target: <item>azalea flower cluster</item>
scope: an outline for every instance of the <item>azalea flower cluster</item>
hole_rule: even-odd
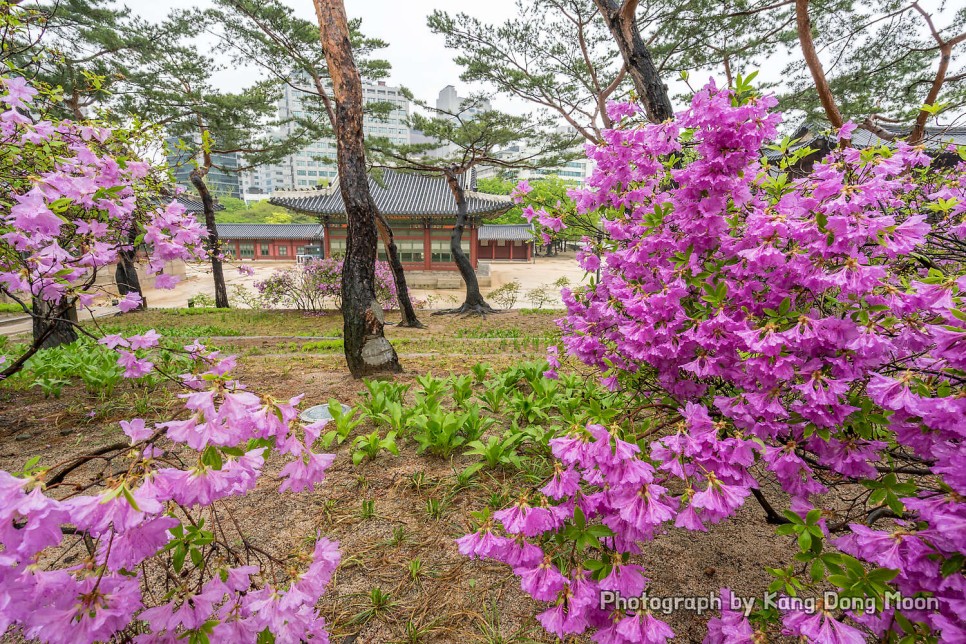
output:
[[[267,279],[254,284],[262,301],[269,306],[284,306],[310,311],[322,311],[326,303],[331,302],[337,307],[341,307],[341,293],[343,260],[339,258],[328,258],[309,261],[295,268],[277,270]],[[384,308],[392,308],[397,294],[395,282],[389,263],[377,260],[375,268],[375,290],[377,298]]]
[[[798,540],[807,562],[819,557],[807,544],[824,541],[861,561],[903,595],[936,598],[939,610],[814,613],[786,610],[780,626],[786,634],[823,642],[859,642],[870,632],[883,638],[932,634],[950,642],[966,638],[960,610],[966,600],[962,561],[966,551],[966,474],[961,466],[966,458],[966,330],[964,266],[954,259],[966,250],[966,165],[934,169],[922,148],[901,143],[866,151],[842,145],[800,179],[791,179],[782,166],[763,166],[762,148],[778,134],[774,98],[719,89],[711,83],[674,122],[607,130],[603,144],[589,151],[597,169],[585,189],[572,192],[580,212],[598,216],[609,237],[602,253],[581,252],[577,259],[587,272],[600,271],[600,278],[582,290],[564,290],[563,354],[600,370],[605,386],[636,391],[654,415],[622,441],[595,426],[554,443],[560,467],[543,494],[564,503],[535,502],[497,515],[516,550],[532,553],[523,566],[493,544],[488,528],[460,543],[466,552],[505,560],[521,574],[540,568],[543,582],[523,589],[555,606],[539,619],[558,635],[596,627],[597,641],[664,641],[665,631],[648,615],[615,616],[612,626],[581,606],[586,575],[603,589],[617,588],[613,575],[629,580],[622,591],[643,589],[643,571],[632,565],[560,571],[521,540],[553,530],[569,544],[568,527],[594,516],[614,534],[602,540],[604,561],[626,556],[668,526],[698,531],[733,514],[768,476],[788,493],[795,516],[821,510],[815,538]],[[842,484],[878,490],[851,514],[825,493]],[[747,633],[747,624],[729,614],[712,622],[708,641],[748,641],[721,636],[722,631]],[[820,565],[802,582],[805,589],[822,582],[843,585],[846,575],[828,576]],[[617,628],[632,617],[649,626],[648,634],[635,640]],[[882,592],[866,589],[881,607]],[[622,106],[617,116],[627,116],[637,108]],[[550,376],[561,358],[553,354]],[[850,124],[838,136],[848,140]]]
[[[561,638],[595,629],[592,640],[605,644],[665,641],[674,635],[666,623],[646,613],[632,614],[600,607],[601,591],[614,591],[626,598],[640,597],[648,585],[641,566],[627,562],[629,555],[640,553],[639,542],[651,539],[657,529],[674,518],[678,502],[659,481],[658,471],[640,457],[640,448],[615,436],[603,426],[591,424],[576,434],[550,440],[550,446],[559,463],[551,480],[535,494],[522,497],[514,506],[485,517],[479,530],[456,541],[462,555],[493,559],[511,566],[521,582],[521,588],[537,600],[551,602],[552,606],[536,617],[546,630]],[[601,560],[557,556],[552,535],[559,533],[580,544],[602,548],[605,554]]]
[[[204,228],[175,202],[160,207],[139,189],[149,179],[150,165],[127,152],[133,142],[127,133],[92,124],[43,119],[42,106],[32,110],[38,91],[21,77],[1,75],[0,145],[3,149],[6,212],[0,218],[0,290],[51,319],[60,318],[73,306],[90,307],[100,290],[95,284],[98,272],[117,262],[121,250],[132,250],[132,239],[143,243],[148,250],[147,273],[157,275],[156,285],[173,289],[178,279],[162,273],[167,262],[203,257]],[[118,305],[124,311],[139,307],[142,298],[136,293],[129,293]]]
[[[250,542],[225,501],[248,494],[263,480],[266,460],[273,453],[283,456],[278,492],[310,490],[321,483],[334,456],[314,451],[323,423],[300,427],[297,408],[301,397],[282,402],[250,391],[230,375],[236,361],[195,342],[182,349],[195,366],[178,377],[158,370],[165,362],[159,334],[153,330],[128,337],[109,335],[99,341],[116,352],[126,378],[169,377],[182,389],[182,409],[160,423],[136,418],[119,423],[130,442],[56,464],[28,463],[22,473],[0,472],[0,632],[43,642],[82,643],[115,639],[144,642],[227,641],[328,642],[324,621],[315,608],[341,558],[337,544],[320,537],[311,551],[283,558]],[[48,322],[63,315],[73,305],[90,306],[96,293],[96,274],[135,243],[148,245],[148,272],[160,273],[168,261],[201,257],[205,230],[176,204],[145,209],[141,184],[149,174],[149,165],[125,153],[131,143],[124,133],[93,125],[43,120],[30,105],[39,92],[19,77],[2,76],[0,134],[5,168],[6,208],[0,226],[0,290],[31,307],[31,301],[49,307]],[[137,307],[140,299],[133,293],[120,302],[122,311]],[[9,374],[22,367],[29,353],[11,363]],[[175,281],[159,275],[160,285],[172,287]]]
[[[178,419],[152,424],[137,418],[119,423],[131,446],[110,455],[113,474],[88,483],[86,475],[72,482],[63,475],[75,471],[76,461],[14,475],[0,470],[0,633],[12,627],[31,640],[69,643],[103,641],[122,635],[144,642],[175,642],[204,635],[209,641],[255,641],[268,632],[279,642],[328,641],[324,621],[315,608],[340,560],[338,544],[319,538],[303,570],[293,569],[292,563],[252,546],[240,533],[230,539],[231,529],[220,522],[218,502],[250,493],[262,478],[268,453],[274,451],[286,456],[279,492],[312,489],[322,481],[335,456],[313,451],[324,421],[297,430],[299,397],[283,402],[256,395],[230,377],[233,360],[196,343],[185,347],[200,367],[184,377],[183,412]],[[109,337],[105,343],[145,348],[156,344],[156,333],[126,338]],[[69,566],[65,554],[87,544],[87,554]],[[177,583],[161,592],[149,588],[166,576]],[[217,529],[204,530],[205,518],[218,523]]]

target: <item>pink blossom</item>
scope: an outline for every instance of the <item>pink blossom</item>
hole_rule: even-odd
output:
[[[118,304],[118,308],[123,312],[129,312],[140,308],[142,304],[142,298],[137,292],[129,292],[121,298]]]

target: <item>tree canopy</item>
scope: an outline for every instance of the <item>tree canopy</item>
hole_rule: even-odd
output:
[[[635,10],[637,25],[664,83],[683,77],[712,74],[731,87],[737,77],[764,68],[772,83],[764,87],[777,93],[787,121],[803,122],[825,117],[797,32],[796,10],[805,4],[810,18],[809,29],[819,59],[824,64],[830,89],[844,118],[871,126],[877,122],[911,123],[924,103],[939,103],[960,111],[966,99],[966,72],[953,54],[966,38],[966,7],[925,8],[920,2],[901,4],[892,0],[785,0],[716,0],[626,1],[622,4]],[[436,11],[427,19],[431,30],[445,36],[466,81],[480,81],[504,95],[519,98],[557,114],[589,140],[600,140],[600,129],[611,125],[604,103],[629,96],[631,85],[594,0],[541,0],[518,3],[517,16],[495,25],[463,13]],[[778,71],[773,62],[779,55],[789,61]],[[678,107],[691,95],[679,96]]]

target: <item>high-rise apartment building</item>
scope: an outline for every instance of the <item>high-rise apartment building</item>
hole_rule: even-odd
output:
[[[459,115],[463,118],[471,118],[482,112],[488,111],[492,109],[490,102],[485,99],[479,100],[475,98],[471,100],[466,97],[460,97],[453,85],[448,85],[440,91],[436,103],[436,109],[455,115]]]
[[[268,194],[275,190],[285,190],[307,188],[333,183],[337,176],[336,157],[336,141],[332,136],[319,140],[274,164],[261,166],[242,174],[242,186],[245,193],[257,193]],[[379,117],[366,115],[364,119],[364,131],[367,137],[384,137],[394,143],[405,144],[409,142],[409,131],[406,121],[409,115],[410,103],[398,87],[390,86],[383,81],[363,83],[363,99],[365,103],[381,102],[392,104],[392,109],[384,116]],[[285,85],[277,107],[277,117],[282,122],[307,115],[301,98],[308,95],[289,85]],[[290,134],[298,125],[290,121],[276,133],[280,137]],[[303,84],[308,87],[308,80]]]
[[[439,92],[436,102],[436,109],[443,113],[429,115],[435,117],[458,119],[465,121],[471,120],[481,113],[492,109],[489,100],[475,98],[471,100],[460,96],[453,85],[448,85]],[[456,153],[458,149],[454,144],[447,144],[426,152],[427,156],[439,158],[443,158]],[[409,130],[409,142],[415,145],[430,144],[435,140],[425,136],[420,130]]]
[[[566,181],[580,184],[584,184],[593,171],[594,163],[586,157],[583,140],[578,140],[573,149],[576,157],[556,167],[549,167],[508,169],[491,165],[482,165],[477,167],[477,175],[478,179],[502,176],[513,180],[534,179],[551,176],[557,176]],[[506,147],[496,154],[507,159],[519,159],[537,154],[537,150],[518,143],[514,143]],[[560,134],[576,137],[576,131],[566,125],[557,129]]]
[[[240,174],[241,161],[239,153],[211,153],[213,165],[206,176],[206,182],[210,190],[215,197],[224,196],[238,198],[242,197]],[[196,150],[201,146],[195,141],[184,140],[178,137],[171,136],[166,138],[167,153],[167,162],[172,171],[177,185],[193,190],[189,176],[195,165],[192,161],[192,157],[196,157],[199,162],[200,153]]]

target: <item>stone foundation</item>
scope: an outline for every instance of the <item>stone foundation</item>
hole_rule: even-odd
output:
[[[465,288],[465,283],[458,273],[449,272],[405,271],[408,286],[413,289],[436,290],[456,290]],[[488,269],[483,275],[483,271],[478,271],[477,278],[481,287],[488,287],[492,284]]]

